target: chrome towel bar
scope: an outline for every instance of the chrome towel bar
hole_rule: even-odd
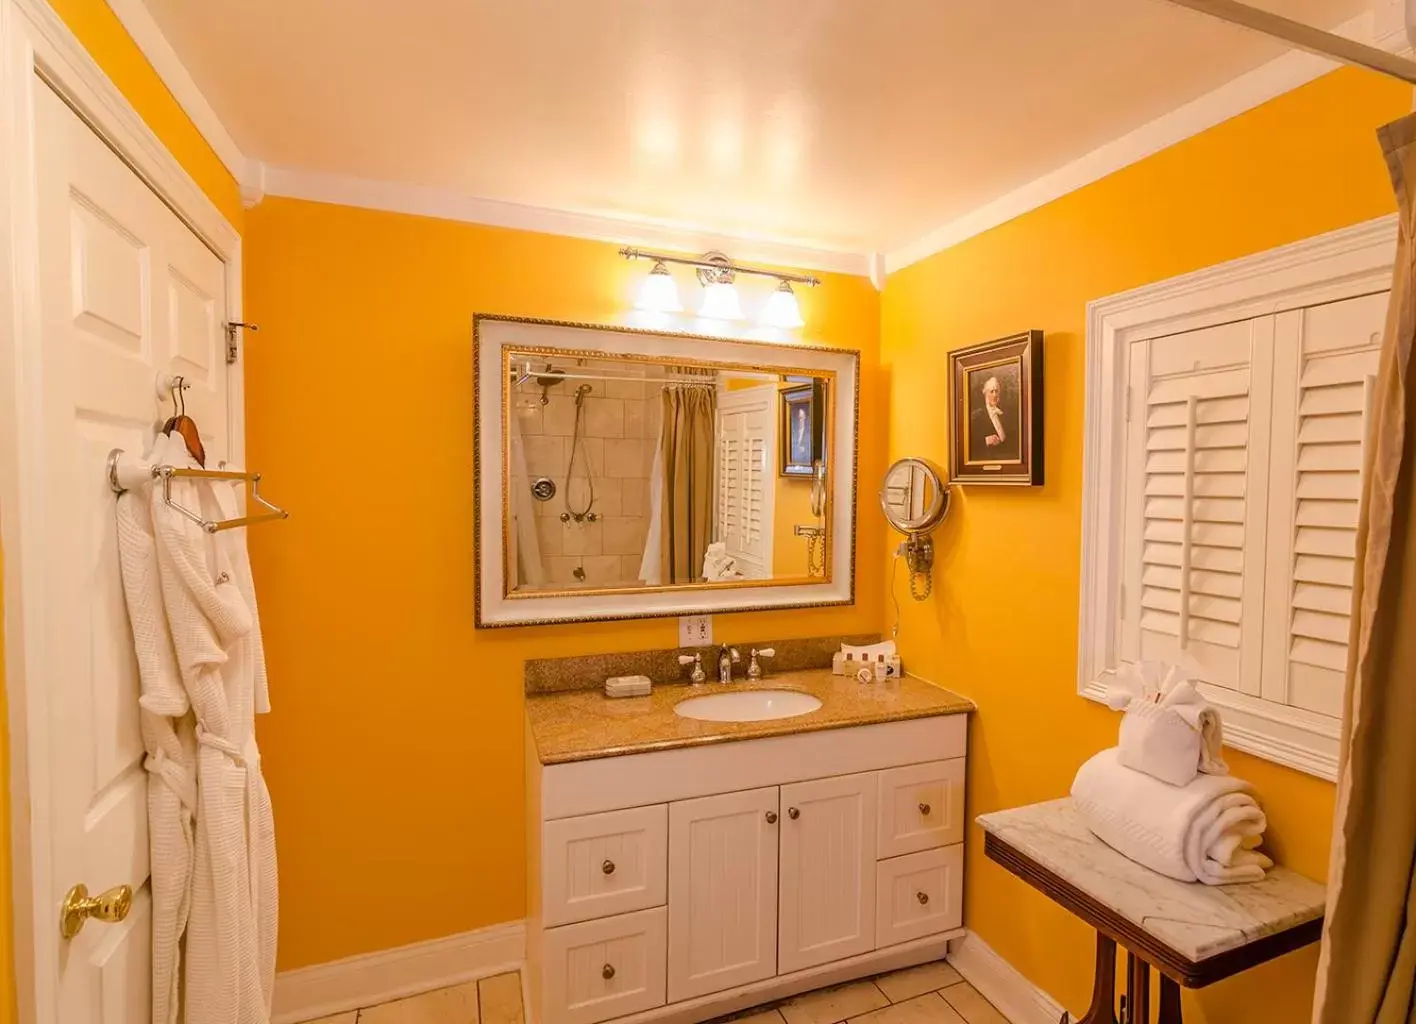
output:
[[[163,498],[168,506],[209,533],[289,518],[289,512],[276,506],[259,493],[260,474],[221,469],[215,470],[179,468],[167,465],[154,465],[127,454],[124,450],[115,448],[109,454],[107,461],[107,473],[109,484],[116,494],[123,494],[132,486],[147,479],[161,479],[163,483]],[[173,500],[171,491],[173,478],[189,478],[248,482],[252,485],[251,498],[268,511],[253,515],[224,520],[209,520]]]

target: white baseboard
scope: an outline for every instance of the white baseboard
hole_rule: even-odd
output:
[[[1059,1024],[1066,1010],[1061,1004],[1033,984],[1020,972],[1005,960],[972,931],[950,943],[948,962],[1013,1024]]]
[[[276,976],[272,1024],[298,1024],[336,1013],[377,1005],[388,1001],[521,968],[525,957],[525,923],[516,921],[438,939],[284,972]]]

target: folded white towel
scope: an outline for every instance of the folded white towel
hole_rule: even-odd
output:
[[[1119,734],[1120,763],[1176,786],[1187,785],[1197,773],[1224,774],[1229,770],[1222,756],[1222,730],[1220,718],[1180,667],[1157,661],[1126,665],[1108,691],[1107,705],[1125,711]]]
[[[1189,882],[1198,881],[1213,885],[1261,880],[1273,861],[1256,850],[1267,824],[1247,782],[1228,776],[1200,775],[1180,788],[1120,764],[1115,747],[1097,754],[1081,767],[1071,789],[1074,804],[1091,830],[1107,844],[1129,858],[1166,876]]]

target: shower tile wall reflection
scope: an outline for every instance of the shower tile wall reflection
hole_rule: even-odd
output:
[[[534,376],[514,389],[513,404],[525,462],[524,478],[514,460],[512,470],[513,495],[525,495],[538,478],[549,478],[555,485],[555,495],[546,501],[530,500],[543,587],[626,587],[642,585],[640,577],[649,524],[649,478],[653,465],[661,412],[659,386],[646,382],[561,380],[543,387]],[[604,373],[662,378],[661,368],[592,362],[566,370],[570,373]],[[516,562],[518,584],[532,583],[525,564],[534,557],[522,542]],[[577,440],[576,389],[586,387]],[[594,512],[597,521],[575,520],[574,513]]]

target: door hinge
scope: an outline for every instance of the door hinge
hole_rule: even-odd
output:
[[[255,332],[259,330],[259,326],[253,323],[235,321],[225,324],[227,342],[226,359],[227,364],[234,364],[237,360],[239,352],[238,345],[238,330],[245,329]]]

